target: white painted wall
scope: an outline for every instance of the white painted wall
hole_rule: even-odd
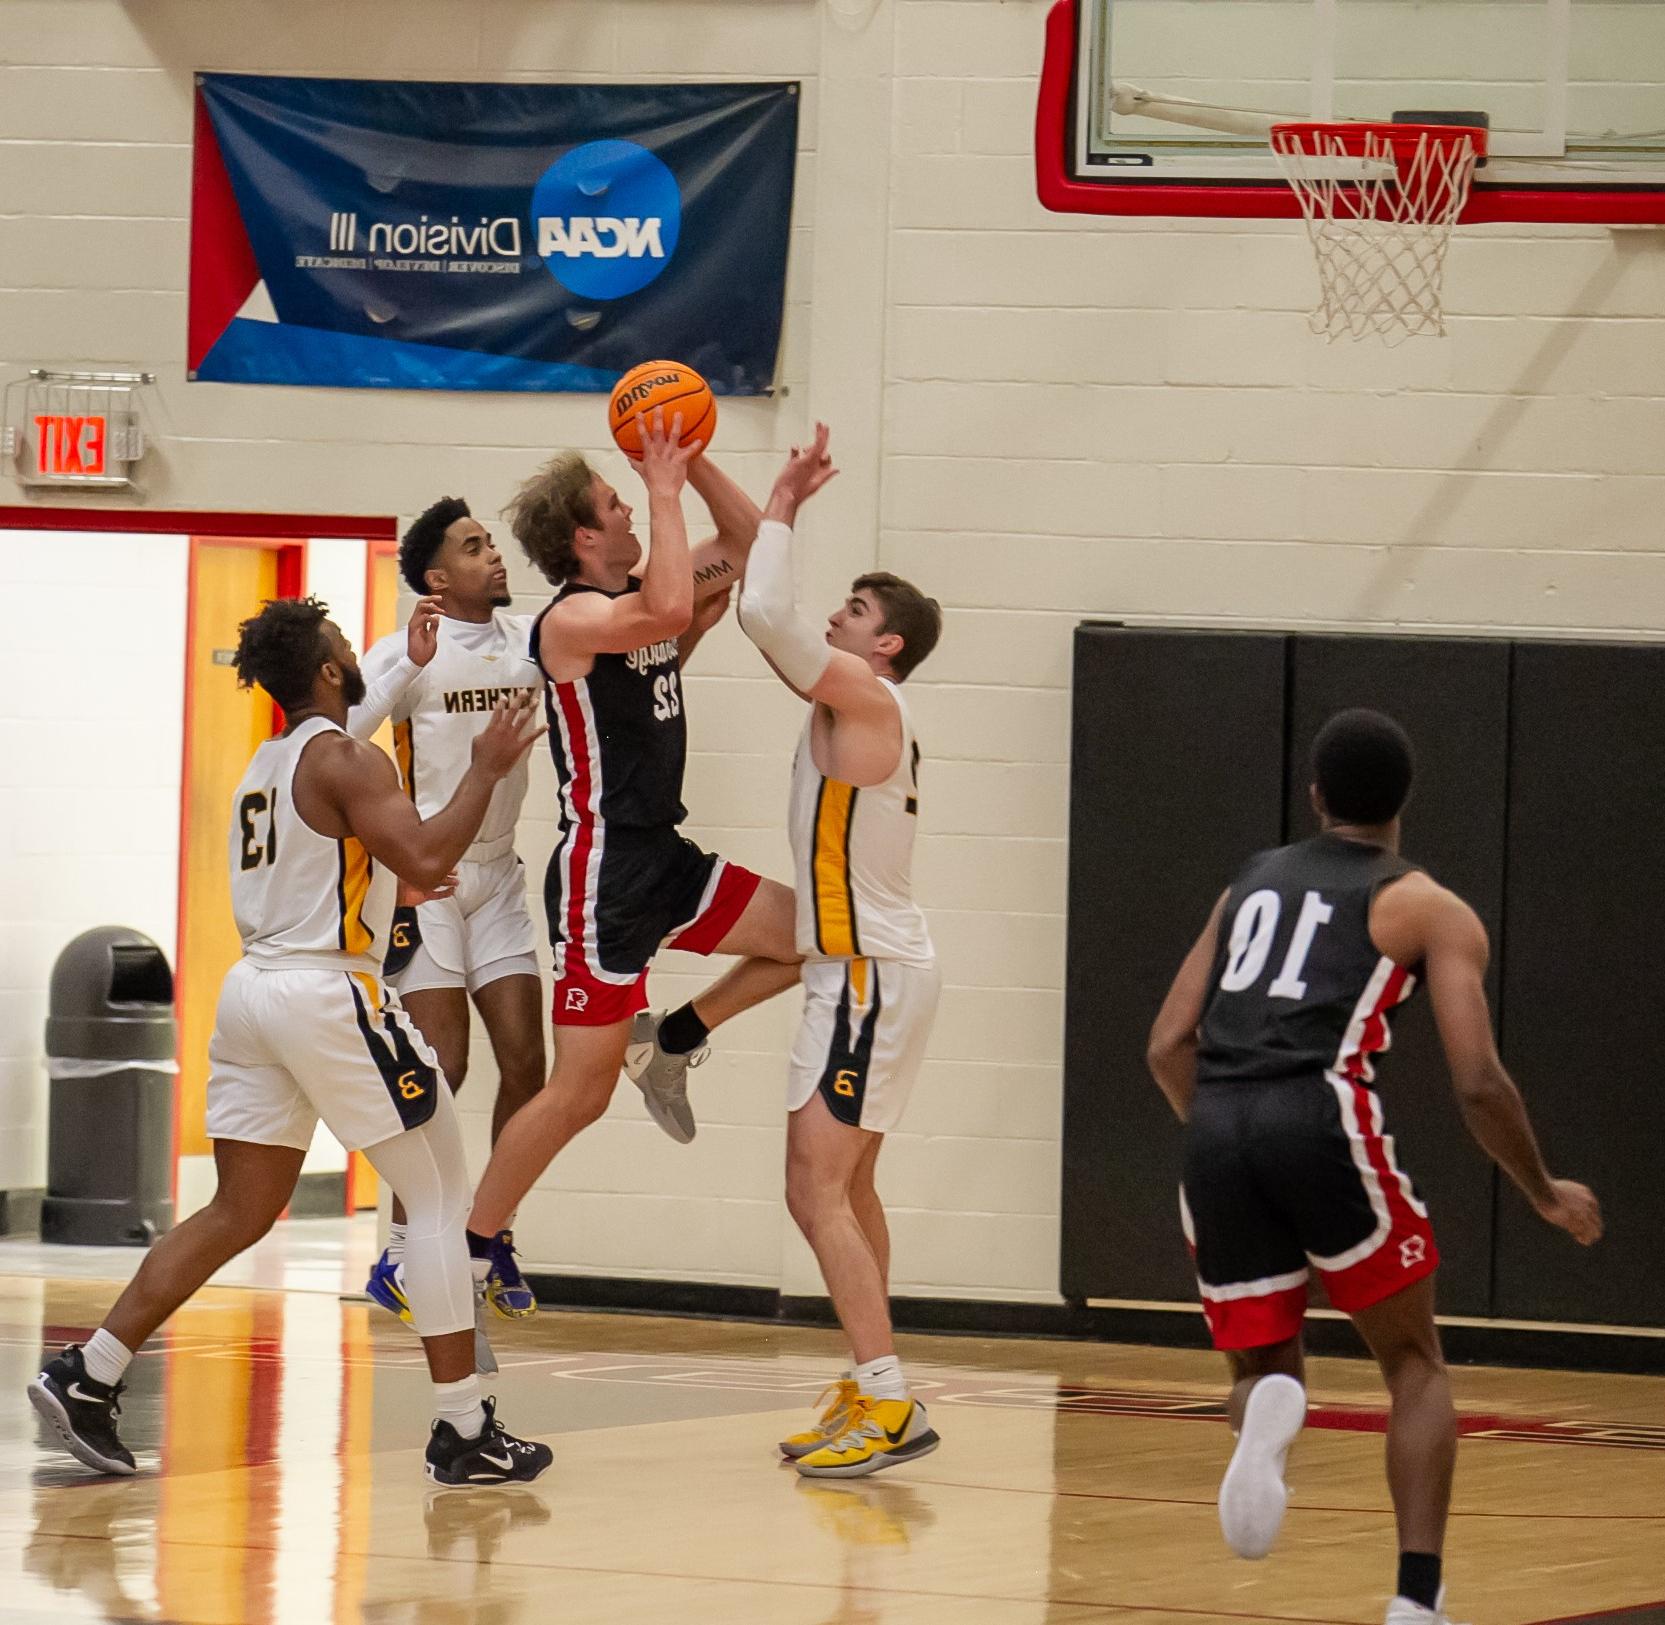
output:
[[[0,1010],[0,1190],[39,1188],[45,1184],[47,1088],[43,1057],[48,984],[54,960],[69,939],[97,925],[128,925],[152,937],[173,960],[175,950],[187,550],[185,537],[0,530],[0,598],[9,606],[8,631],[0,643]]]
[[[1056,1289],[1069,629],[1087,614],[1205,623],[1655,634],[1664,597],[1665,239],[1653,233],[1491,228],[1460,237],[1449,263],[1449,340],[1328,349],[1305,331],[1313,277],[1298,226],[1052,218],[1033,201],[1031,129],[1044,0],[570,0],[460,8],[440,0],[258,6],[244,0],[6,1],[0,95],[0,362],[140,364],[157,370],[144,501],[163,507],[291,507],[410,516],[440,492],[463,491],[487,515],[548,447],[599,445],[599,401],[186,386],[183,371],[190,77],[195,68],[477,78],[801,77],[806,88],[783,368],[785,399],[725,402],[718,451],[756,489],[815,415],[833,422],[843,472],[809,520],[811,604],[830,604],[854,570],[878,561],[929,586],[949,610],[943,647],[911,687],[927,750],[917,877],[942,950],[948,986],[926,1079],[882,1164],[901,1290],[1044,1299]],[[781,1057],[792,1017],[783,1003],[737,1022],[696,1084],[701,1138],[685,1151],[660,1138],[629,1098],[572,1149],[522,1209],[520,1239],[536,1265],[813,1288],[813,1275],[779,1208]],[[692,834],[742,861],[782,873],[781,817],[795,710],[728,626],[702,650],[690,692]],[[536,878],[550,844],[550,774],[536,770],[522,847]],[[482,1154],[490,1059],[479,1049],[463,1104],[476,1157]],[[655,997],[683,998],[704,967],[667,959]],[[539,585],[518,559],[513,580],[530,607]]]

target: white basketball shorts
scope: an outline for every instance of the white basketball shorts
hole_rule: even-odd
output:
[[[819,1093],[836,1120],[880,1134],[892,1130],[899,1121],[925,1055],[942,982],[937,965],[859,958],[806,962],[801,973],[806,1003],[789,1059],[788,1110],[797,1111]]]
[[[428,1122],[446,1088],[435,1054],[399,1004],[398,995],[375,975],[317,968],[265,968],[244,959],[233,967],[223,983],[209,1055],[206,1125],[209,1137],[307,1149],[320,1117],[347,1150],[361,1150]]]
[[[424,903],[418,909],[420,944],[408,965],[394,980],[402,993],[445,987],[466,987],[471,993],[501,977],[516,974],[538,975],[536,935],[528,903],[524,864],[513,851],[485,863],[462,862],[458,866],[459,885],[453,896]]]

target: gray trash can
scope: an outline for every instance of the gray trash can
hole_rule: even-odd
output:
[[[176,1043],[172,973],[161,948],[140,933],[123,927],[101,927],[79,935],[60,953],[52,972],[45,1043],[50,1084],[47,1188],[41,1211],[41,1240],[69,1244],[147,1246],[172,1224],[173,1105]]]

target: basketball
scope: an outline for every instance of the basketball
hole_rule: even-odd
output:
[[[641,422],[643,415],[662,408],[667,431],[678,412],[682,418],[681,444],[685,446],[696,440],[709,447],[717,420],[716,401],[705,379],[691,368],[673,361],[657,360],[644,363],[628,371],[616,384],[609,406],[609,425],[616,444],[629,458],[641,458]]]

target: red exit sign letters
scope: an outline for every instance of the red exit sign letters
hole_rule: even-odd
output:
[[[44,414],[35,416],[38,474],[49,477],[82,476],[104,476],[107,472],[107,417],[101,414],[83,415]]]

